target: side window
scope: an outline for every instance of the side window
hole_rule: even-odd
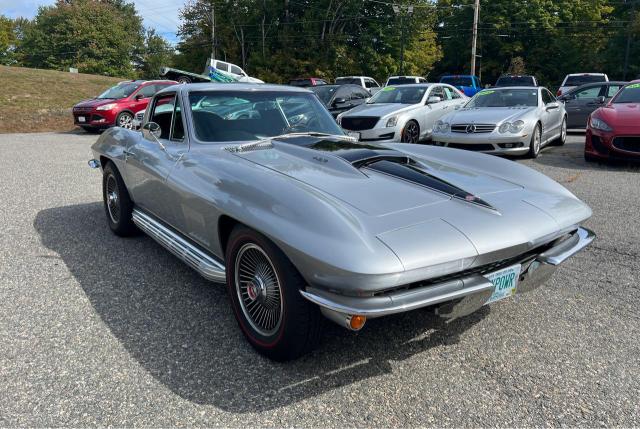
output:
[[[181,104],[178,98],[175,101],[175,105],[173,117],[171,136],[171,140],[178,141],[184,141],[184,129],[181,112]]]
[[[443,100],[447,99],[445,97],[445,95],[442,86],[435,86],[431,91],[431,92],[429,95],[429,97],[439,97]]]
[[[156,85],[147,85],[140,89],[141,90],[137,93],[141,95],[142,95],[143,98],[148,98],[153,96],[157,91],[158,90]]]
[[[170,136],[172,121],[175,99],[175,94],[168,95],[164,95],[156,99],[154,105],[150,121],[158,124],[161,130],[160,139],[164,139],[168,140]]]
[[[376,88],[380,86],[376,83],[376,82],[371,79],[366,79],[365,82],[365,86],[368,88]]]
[[[600,93],[601,89],[601,86],[595,86],[593,87],[587,88],[583,90],[576,93],[576,98],[579,99],[593,99],[598,97]]]
[[[445,95],[445,99],[448,100],[452,100],[457,97],[454,96],[455,91],[454,91],[450,88],[445,86],[443,89]]]
[[[216,68],[219,70],[226,72],[230,71],[229,70],[229,65],[226,63],[219,61],[216,64]]]
[[[610,85],[609,84],[607,93],[605,96],[606,98],[610,98],[614,96],[619,90],[622,86],[620,85]]]
[[[231,64],[230,72],[237,75],[242,75],[242,71],[239,67],[232,65]]]
[[[554,101],[555,101],[555,97],[547,90],[546,89],[542,91],[542,96],[543,104],[545,104],[545,105]]]

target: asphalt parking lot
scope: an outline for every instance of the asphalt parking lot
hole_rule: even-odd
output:
[[[333,426],[639,426],[640,420],[640,170],[638,166],[586,164],[581,154],[583,135],[571,135],[566,147],[545,149],[537,160],[521,161],[561,182],[592,207],[594,215],[587,225],[598,234],[597,243],[562,266],[552,281],[540,290],[499,303],[447,325],[425,310],[371,321],[358,335],[327,323],[323,343],[312,355],[288,364],[275,364],[254,353],[237,328],[223,286],[208,283],[146,236],[121,240],[108,231],[100,197],[100,173],[87,167],[90,146],[97,136],[81,134],[0,135],[1,232],[0,237],[0,426]]]

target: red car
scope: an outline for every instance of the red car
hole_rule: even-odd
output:
[[[320,78],[310,77],[302,77],[289,80],[288,85],[292,86],[303,87],[308,87],[315,86],[326,85],[329,83],[325,80]]]
[[[591,114],[587,125],[585,149],[584,156],[587,161],[610,159],[640,160],[640,79],[631,82],[619,90],[607,105],[596,110]]]
[[[154,81],[135,80],[122,82],[93,99],[82,101],[73,107],[74,124],[81,127],[87,131],[92,132],[107,128],[115,125],[131,129],[134,117],[136,113],[146,108],[152,96],[161,89],[178,83],[170,80]]]

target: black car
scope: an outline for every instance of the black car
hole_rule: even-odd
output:
[[[538,86],[537,80],[534,76],[528,75],[504,75],[499,77],[494,87],[502,87],[523,86],[532,87]]]
[[[364,103],[371,95],[368,91],[359,85],[351,84],[343,85],[325,85],[308,88],[313,91],[327,108],[335,119],[341,113]]]
[[[608,102],[627,82],[615,81],[603,82],[585,84],[573,89],[562,95],[558,99],[564,103],[568,118],[567,127],[575,129],[582,129],[586,128],[588,119],[591,113]]]

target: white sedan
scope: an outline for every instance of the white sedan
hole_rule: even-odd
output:
[[[436,121],[449,112],[467,102],[468,98],[453,86],[439,83],[432,83],[384,87],[367,102],[338,116],[337,121],[350,135],[363,142],[395,142],[416,143],[430,138]]]

